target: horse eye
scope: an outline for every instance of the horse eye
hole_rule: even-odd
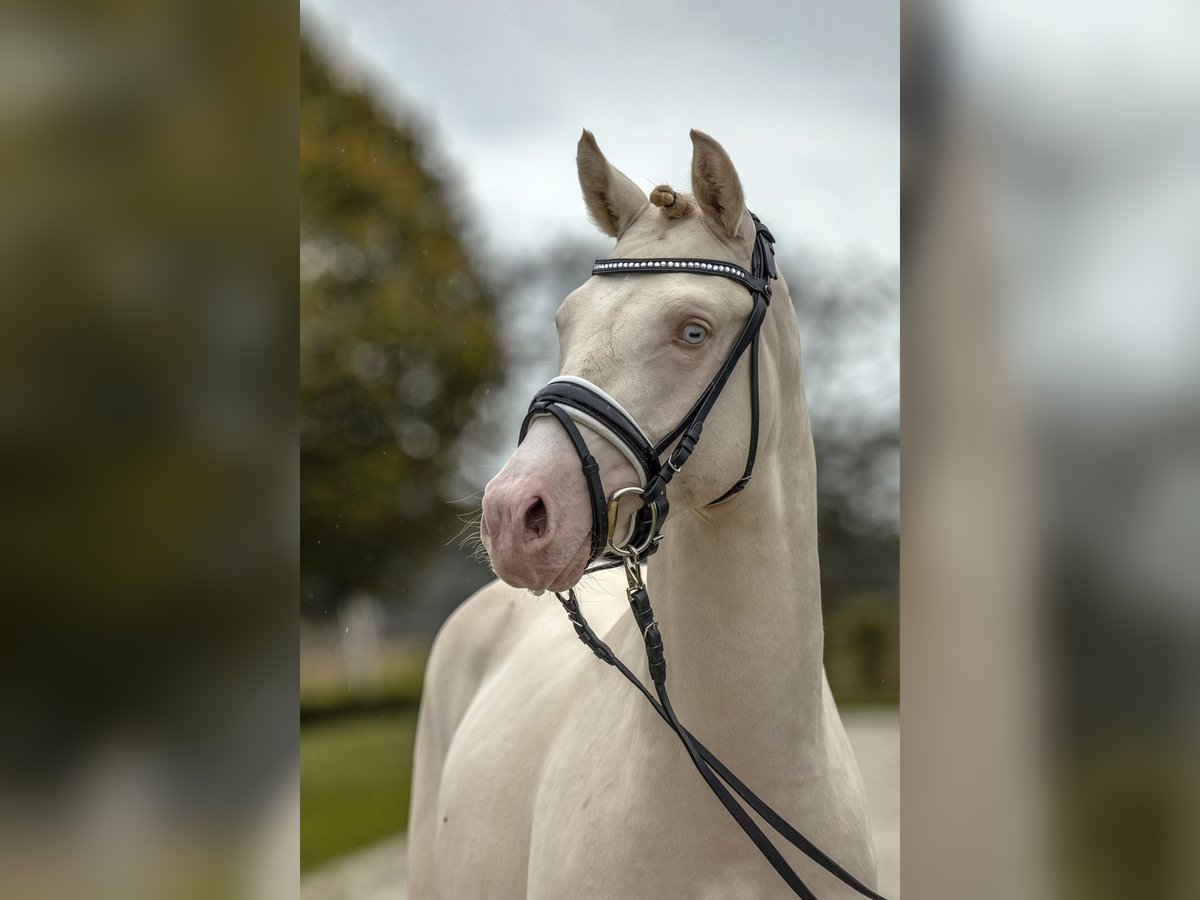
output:
[[[694,345],[702,344],[708,336],[708,330],[703,326],[695,322],[684,325],[680,333],[680,337],[687,343]]]

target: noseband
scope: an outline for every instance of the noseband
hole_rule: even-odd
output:
[[[745,471],[736,483],[707,505],[716,505],[744,490],[752,475],[757,452],[759,421],[758,338],[769,307],[772,281],[777,277],[774,260],[774,237],[758,218],[752,215],[756,230],[750,272],[729,261],[691,258],[597,259],[591,272],[595,276],[685,274],[725,277],[749,289],[754,305],[727,358],[690,410],[670,432],[654,443],[619,402],[586,379],[565,375],[552,380],[535,395],[520,428],[519,442],[523,441],[534,418],[551,416],[564,428],[581,462],[593,515],[588,572],[622,564],[628,581],[627,597],[644,642],[654,695],[586,622],[573,588],[566,595],[556,594],[581,641],[603,661],[617,668],[643,695],[674,732],[709,787],[795,894],[807,900],[818,900],[730,790],[734,792],[778,834],[839,880],[871,900],[884,900],[816,846],[746,786],[678,721],[667,692],[664,646],[639,564],[656,551],[669,511],[667,488],[694,451],[708,416],[744,353],[749,349],[751,420]],[[640,485],[620,488],[606,499],[598,465],[580,431],[581,424],[605,438],[630,461]],[[642,499],[623,538],[615,537],[618,500],[633,493]]]

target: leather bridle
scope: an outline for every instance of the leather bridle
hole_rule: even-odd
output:
[[[520,430],[519,441],[523,441],[534,418],[550,415],[564,428],[581,462],[593,515],[588,572],[623,565],[628,584],[627,597],[644,642],[654,695],[596,634],[583,615],[573,588],[557,595],[581,641],[602,660],[618,669],[643,695],[677,735],[706,783],[795,894],[808,900],[818,900],[746,810],[730,793],[730,788],[779,835],[847,885],[872,900],[884,900],[817,847],[748,788],[678,721],[667,694],[665,650],[639,564],[656,551],[669,511],[666,489],[694,451],[708,416],[744,354],[749,350],[751,418],[746,467],[739,481],[707,505],[716,505],[743,491],[752,476],[757,452],[759,424],[758,341],[771,299],[771,281],[777,277],[774,260],[774,237],[758,217],[751,215],[756,229],[750,271],[726,260],[687,258],[621,258],[596,260],[591,273],[597,277],[681,273],[728,278],[749,289],[754,305],[727,358],[690,410],[669,433],[655,443],[612,396],[585,379],[568,376],[554,378],[534,396]],[[583,425],[608,440],[631,462],[641,484],[619,489],[606,499],[598,465],[578,427]],[[642,499],[623,538],[617,538],[615,521],[619,499],[633,493]]]

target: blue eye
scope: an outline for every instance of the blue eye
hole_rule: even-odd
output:
[[[703,343],[708,337],[708,332],[705,327],[697,323],[692,322],[685,325],[680,332],[681,339],[687,343],[693,345],[698,345]]]

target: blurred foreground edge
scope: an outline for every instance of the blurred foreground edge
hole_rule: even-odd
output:
[[[296,529],[295,519],[297,10],[256,4],[102,3],[80,8],[17,2],[0,13],[0,294],[0,589],[5,611],[0,672],[0,896],[25,899],[295,896],[298,881]]]
[[[964,4],[907,4],[904,12],[902,646],[903,889],[918,898],[1193,897],[1200,888],[1200,757],[1196,671],[1200,645],[1196,536],[1200,533],[1200,387],[1191,340],[1197,334],[1195,225],[1200,219],[1200,74],[1195,10],[1163,4],[1144,5],[1127,18],[1074,4],[1055,10]]]

